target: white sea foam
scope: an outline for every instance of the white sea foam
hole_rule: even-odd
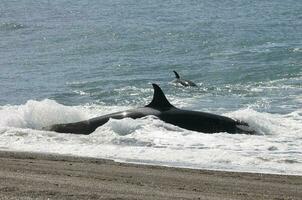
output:
[[[9,150],[58,153],[112,159],[124,162],[131,162],[208,169],[290,174],[302,174],[302,153],[301,149],[302,143],[302,110],[298,110],[292,113],[284,115],[264,113],[260,113],[251,109],[246,109],[225,113],[224,115],[248,122],[253,129],[260,133],[260,135],[250,135],[219,133],[213,134],[206,134],[185,130],[162,121],[153,116],[149,116],[139,119],[133,119],[111,120],[90,135],[83,135],[63,134],[41,130],[42,127],[57,123],[63,123],[81,120],[111,112],[127,109],[126,107],[117,107],[95,105],[75,106],[64,106],[52,100],[44,100],[42,101],[28,101],[25,105],[13,106],[8,105],[0,107],[0,149]]]

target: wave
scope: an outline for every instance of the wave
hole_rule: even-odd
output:
[[[241,110],[240,110],[229,113],[228,115],[233,118],[237,118],[248,123],[251,127],[254,130],[258,133],[262,134],[263,135],[276,135],[301,134],[302,126],[302,110],[298,110],[288,114],[284,115],[279,114],[261,113],[249,108]]]
[[[112,112],[124,110],[130,108],[125,106],[113,106],[97,105],[93,104],[91,105],[67,106],[60,104],[53,100],[47,99],[40,101],[30,100],[22,105],[10,105],[0,106],[0,127],[28,128],[41,130],[43,127],[59,123],[66,123],[79,121],[102,115]],[[300,130],[302,130],[302,110],[297,110],[291,113],[285,114],[274,114],[257,112],[251,108],[247,108],[222,114],[229,117],[244,121],[250,124],[250,126],[258,132],[264,135],[270,134],[296,133]],[[117,124],[122,124],[122,120],[117,120]],[[122,129],[127,131],[128,128],[124,126]],[[115,123],[112,119],[110,123],[114,124]]]
[[[104,158],[125,162],[131,162],[194,168],[240,171],[292,174],[302,174],[302,156],[300,148],[302,144],[302,109],[288,114],[279,114],[261,113],[251,109],[242,109],[224,113],[227,116],[245,121],[263,135],[229,134],[225,133],[207,134],[186,130],[164,122],[153,116],[136,119],[127,118],[120,120],[112,119],[89,135],[64,134],[40,130],[42,127],[57,123],[66,123],[85,119],[130,108],[129,107],[96,105],[65,106],[53,100],[46,99],[41,101],[31,100],[22,105],[8,105],[0,107],[0,149],[7,150],[27,151],[64,154]]]
[[[40,101],[30,100],[22,105],[8,105],[0,107],[0,127],[6,127],[23,128],[40,130],[44,127],[54,124],[63,123],[67,123],[79,121],[106,114],[112,112],[124,110],[130,108],[123,106],[111,106],[97,105],[67,106],[60,104],[53,100],[47,99]],[[251,126],[251,128],[262,135],[279,135],[291,133],[292,134],[298,134],[302,129],[302,110],[297,110],[287,114],[274,114],[257,112],[251,108],[247,108],[225,113],[223,114],[234,119],[245,121]],[[109,124],[113,130],[113,132],[120,133],[120,135],[127,135],[131,130],[135,130],[139,127],[144,127],[151,123],[151,125],[155,121],[148,121],[149,118],[153,119],[155,117],[146,117],[138,120],[126,119],[126,123],[122,120],[110,120]],[[135,125],[135,121],[140,122],[140,125]],[[133,120],[130,123],[129,120]]]

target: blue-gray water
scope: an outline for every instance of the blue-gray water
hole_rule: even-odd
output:
[[[15,149],[13,144],[21,138],[24,143],[18,144],[21,150],[42,151],[58,151],[37,148],[44,141],[36,140],[32,144],[32,134],[39,135],[35,130],[52,123],[77,120],[131,107],[143,106],[151,100],[152,94],[151,83],[159,83],[172,103],[179,107],[216,113],[246,120],[265,136],[255,136],[257,140],[266,141],[263,148],[268,151],[264,156],[258,155],[254,159],[262,159],[261,163],[265,165],[265,161],[275,163],[287,163],[284,169],[269,168],[264,171],[296,173],[301,174],[302,156],[301,148],[302,129],[302,2],[294,0],[259,0],[251,1],[229,0],[197,1],[160,1],[154,0],[146,1],[58,1],[35,1],[31,0],[9,1],[3,0],[0,5],[0,114],[2,118],[0,134],[5,143],[0,144],[1,148]],[[176,146],[185,145],[186,136],[176,144],[170,143],[158,144],[159,139],[152,135],[151,144],[142,142],[152,132],[160,131],[170,135],[170,128],[157,130],[158,121],[149,129],[143,125],[153,119],[143,122],[127,122],[116,125],[115,122],[99,132],[106,133],[106,142],[100,140],[100,144],[110,144],[118,148],[126,147],[130,149],[138,146],[143,148],[158,147],[166,148],[163,154],[180,154],[172,149]],[[124,156],[116,156],[120,151],[106,149],[116,154],[83,154],[88,156],[110,157],[127,161],[205,168],[210,168],[208,164],[190,161],[188,149],[197,148],[195,143],[184,147],[184,156],[174,163],[161,158],[152,157],[160,152],[149,153],[151,161],[136,156],[133,152]],[[199,87],[186,89],[170,84],[174,77],[173,70],[177,71],[185,78],[196,82]],[[240,156],[254,155],[259,151],[258,141],[231,152],[240,152]],[[202,136],[207,137],[234,139],[229,143],[247,140],[246,136],[232,136],[228,138],[224,132],[215,136]],[[220,164],[228,161],[211,160],[213,168],[224,169],[227,165]],[[221,149],[221,145],[211,146],[207,155],[211,155],[212,151],[227,152],[230,148]],[[248,171],[257,171],[257,161],[252,160],[254,168],[243,168]],[[67,147],[64,153],[82,154]],[[241,170],[235,163],[230,169]],[[28,142],[33,149],[25,147]],[[244,162],[243,166],[248,166],[249,162]],[[237,160],[235,155],[230,162]],[[198,136],[190,138],[195,141]],[[69,110],[76,109],[75,113]],[[298,165],[292,168],[287,166]]]

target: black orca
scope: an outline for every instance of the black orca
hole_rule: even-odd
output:
[[[61,133],[86,134],[87,135],[93,132],[100,126],[104,125],[111,118],[115,119],[132,118],[134,119],[144,117],[150,115],[156,116],[163,121],[185,129],[206,133],[215,133],[222,132],[235,133],[252,134],[255,132],[247,130],[249,127],[247,123],[239,121],[226,117],[218,115],[202,112],[186,110],[179,109],[170,104],[160,87],[156,84],[152,84],[154,89],[154,93],[152,101],[144,107],[137,108],[105,115],[87,120],[73,123],[61,124],[56,124],[49,127],[45,127],[44,130],[60,132]],[[242,127],[246,129],[245,131]]]
[[[191,86],[196,87],[197,85],[193,82],[189,80],[182,79],[176,71],[174,69],[173,73],[174,71],[175,77],[176,79],[172,81],[172,83],[181,85],[187,87],[187,86]]]

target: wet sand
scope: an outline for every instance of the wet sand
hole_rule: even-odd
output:
[[[302,176],[275,175],[251,173],[225,172],[219,171],[199,170],[164,167],[119,163],[108,160],[90,158],[44,154],[0,151],[0,199],[151,199],[211,199],[215,200],[226,199],[273,199],[277,200],[288,199],[302,199]]]

